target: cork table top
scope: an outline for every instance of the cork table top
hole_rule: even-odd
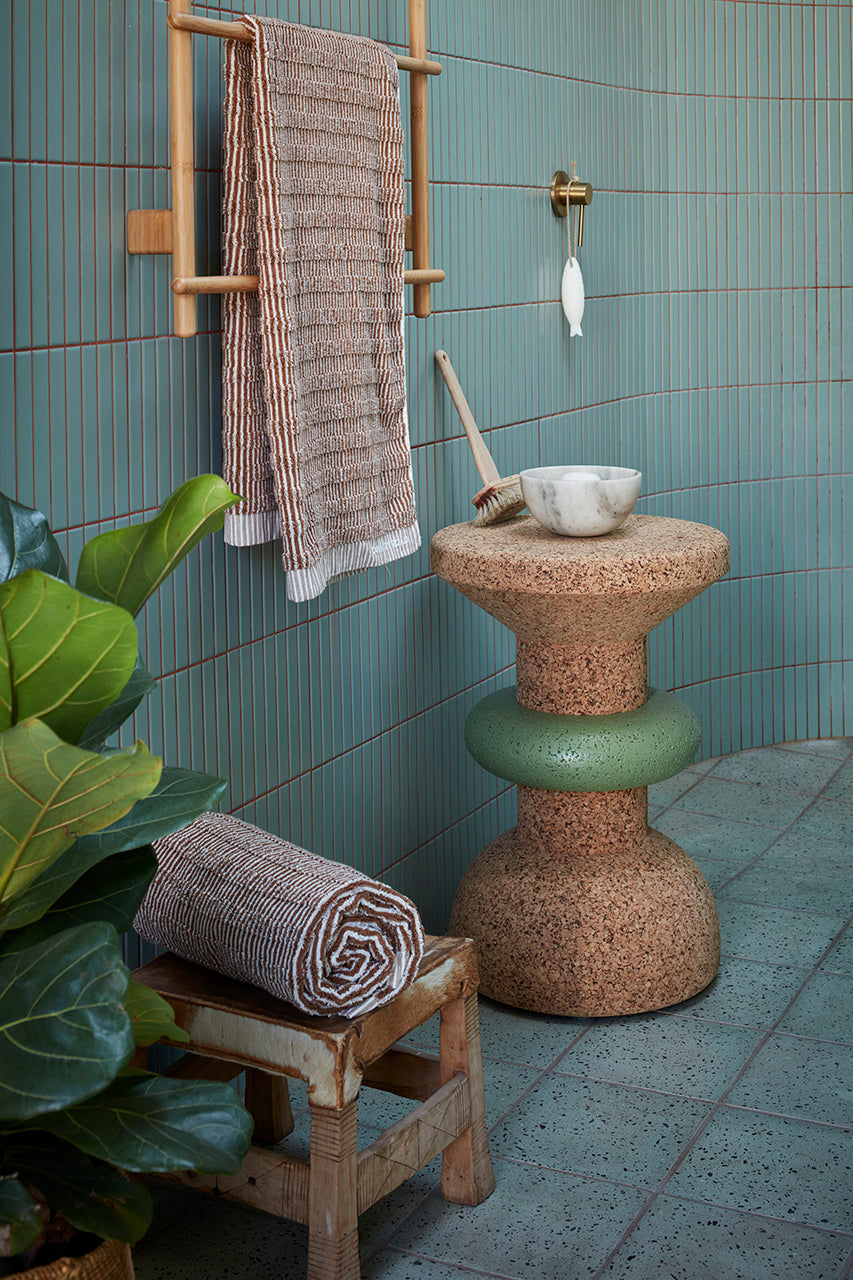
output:
[[[432,570],[466,597],[514,631],[524,642],[554,645],[613,645],[635,642],[726,573],[730,564],[727,537],[715,528],[687,521],[644,515],[631,515],[617,531],[595,538],[561,537],[546,530],[531,516],[521,516],[498,526],[477,527],[468,522],[443,528],[433,537],[431,548]]]
[[[548,595],[591,595],[691,588],[709,584],[725,574],[729,564],[729,543],[723,532],[709,526],[672,518],[636,514],[629,516],[620,528],[605,536],[585,538],[561,537],[545,529],[531,516],[520,516],[501,525],[478,527],[469,522],[449,526],[436,533],[431,544],[432,566],[437,575],[464,591],[466,586]]]

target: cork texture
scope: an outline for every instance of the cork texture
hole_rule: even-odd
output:
[[[538,644],[522,638],[517,641],[517,697],[520,704],[531,709],[560,714],[599,715],[631,710],[642,706],[646,700],[647,668],[645,636],[621,645],[602,644],[574,647]]]
[[[477,529],[470,522],[446,527],[435,534],[430,548],[434,573],[509,627],[523,640],[566,647],[620,646],[638,640],[729,570],[729,547],[725,535],[709,526],[668,518],[632,514],[615,532],[599,538],[564,538],[547,531],[531,517],[518,517],[504,524]]]
[[[484,995],[515,1007],[555,1015],[586,1017],[628,1015],[669,1007],[698,993],[716,976],[721,943],[714,899],[697,866],[677,844],[644,823],[645,792],[583,793],[574,805],[564,792],[558,806],[545,803],[519,789],[519,809],[527,803],[536,820],[503,834],[480,853],[459,884],[449,931],[474,938]]]

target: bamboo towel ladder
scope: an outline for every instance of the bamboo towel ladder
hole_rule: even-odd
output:
[[[258,276],[200,276],[196,274],[194,175],[192,52],[191,39],[193,34],[248,41],[252,38],[241,22],[228,22],[193,15],[189,0],[168,0],[171,142],[172,208],[164,210],[131,210],[127,216],[127,249],[131,254],[172,253],[173,262],[174,322],[177,337],[192,337],[196,331],[196,295],[229,292],[250,292],[258,289]],[[413,312],[419,319],[431,315],[430,284],[444,281],[445,271],[430,266],[427,76],[441,74],[442,65],[426,58],[426,0],[409,0],[409,56],[396,56],[397,65],[410,73],[410,121],[412,212],[407,220],[406,245],[413,253],[413,269],[404,272],[405,282],[413,284]]]

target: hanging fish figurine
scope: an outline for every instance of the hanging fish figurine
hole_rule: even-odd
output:
[[[583,280],[580,266],[576,257],[569,256],[563,272],[561,288],[562,304],[566,316],[570,325],[570,337],[582,337],[581,322],[583,316],[585,301]]]

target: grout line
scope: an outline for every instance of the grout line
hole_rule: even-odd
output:
[[[604,400],[591,400],[578,409],[562,409],[540,415],[538,420],[546,422],[593,409],[614,405],[618,406],[663,396],[674,400],[678,397],[728,391],[777,390],[778,382],[751,381],[735,382],[719,382],[674,387],[665,385]],[[812,286],[790,285],[771,288],[763,286],[630,292],[596,295],[596,301],[619,303],[632,298],[669,300],[680,297],[692,298],[748,295],[754,293],[798,293],[807,296],[817,289],[826,293],[850,291],[850,285],[828,285]],[[174,336],[170,327],[148,333],[86,338],[71,342],[24,343],[8,347],[0,347],[0,354],[21,356],[42,354],[53,351],[80,351],[91,348],[140,345],[160,340],[170,341]],[[492,302],[488,308],[477,306],[459,306],[445,309],[435,308],[431,314],[437,319],[473,315],[483,316],[497,312],[559,307],[559,299],[550,296]],[[847,386],[849,378],[828,377],[786,379],[784,387],[802,387]],[[221,327],[197,330],[196,338],[221,338]],[[840,468],[815,474],[840,478],[851,473]],[[714,483],[740,485],[752,482],[750,477]],[[669,491],[677,493],[695,488],[708,488],[707,482]],[[799,480],[810,477],[808,472],[788,478]],[[515,422],[493,425],[489,429],[501,426],[516,426]],[[412,313],[406,311],[406,318],[412,318]],[[536,417],[522,421],[536,422]]]
[[[818,1120],[808,1116],[797,1115],[789,1112],[783,1112],[764,1108],[752,1107],[744,1104],[726,1103],[724,1108],[728,1111],[764,1117],[779,1118],[792,1121],[796,1123],[811,1125],[826,1130],[831,1130],[853,1135],[853,1120],[849,1123],[837,1123]]]
[[[465,1274],[470,1274],[488,1278],[488,1280],[519,1280],[519,1276],[508,1273],[483,1270],[471,1265],[442,1257],[421,1253],[395,1246],[386,1246],[389,1250],[399,1256],[442,1265]],[[376,1258],[376,1250],[364,1251],[364,1260]]]
[[[650,1198],[656,1195],[657,1191],[650,1191],[648,1185],[617,1178],[579,1172],[576,1170],[505,1155],[500,1155],[493,1158],[497,1161],[520,1169],[537,1170],[559,1174],[567,1178],[575,1179],[605,1186],[613,1186],[648,1193]]]
[[[706,1201],[694,1196],[685,1195],[676,1197],[668,1193],[663,1193],[665,1198],[702,1206],[706,1206],[729,1212],[744,1218],[751,1219],[757,1218],[764,1221],[788,1225],[802,1226],[823,1234],[847,1238],[853,1238],[853,1228],[847,1230],[809,1222],[802,1222],[777,1215],[751,1211],[712,1201]]]

